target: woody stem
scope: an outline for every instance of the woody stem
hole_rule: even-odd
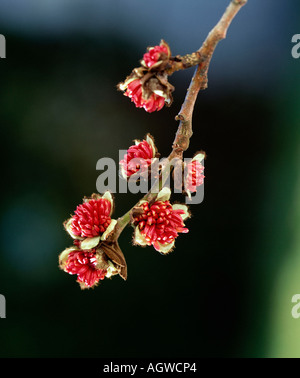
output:
[[[156,180],[150,190],[142,199],[149,201],[154,201],[158,193],[165,183],[172,170],[172,162],[173,158],[177,158],[182,159],[184,150],[185,152],[189,146],[189,141],[192,135],[192,116],[194,107],[199,91],[207,88],[207,74],[212,56],[219,41],[225,38],[229,27],[233,19],[247,0],[231,0],[220,20],[210,32],[200,48],[196,53],[188,55],[184,57],[187,62],[191,59],[194,63],[184,67],[179,65],[174,64],[173,69],[169,70],[169,74],[179,69],[183,69],[193,65],[198,64],[189,87],[183,104],[179,113],[175,119],[180,121],[172,147],[172,151],[168,157],[168,161],[164,166],[159,177]],[[133,209],[139,205],[140,200],[135,206],[131,208],[128,212],[118,219],[116,227],[112,239],[117,240],[122,231],[131,220],[131,214]]]
[[[207,88],[207,74],[212,56],[219,41],[225,38],[229,27],[233,19],[242,6],[246,4],[247,0],[232,0],[219,21],[216,25],[210,32],[198,52],[201,57],[201,60],[196,70],[192,79],[186,95],[185,100],[179,113],[176,117],[180,122],[173,145],[173,150],[182,150],[182,152],[186,151],[189,145],[189,141],[193,133],[192,130],[192,116],[194,107],[199,91]]]

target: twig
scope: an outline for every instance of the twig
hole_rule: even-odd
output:
[[[186,151],[189,145],[189,141],[193,133],[192,130],[192,116],[194,107],[199,91],[207,88],[207,74],[211,59],[218,42],[226,37],[227,31],[233,19],[242,6],[246,4],[247,0],[232,0],[220,20],[208,35],[202,46],[198,51],[201,57],[201,61],[196,69],[187,92],[185,100],[179,113],[176,117],[180,122],[173,145],[173,150],[182,151]]]
[[[175,119],[180,121],[172,147],[172,151],[168,157],[168,163],[164,165],[161,173],[147,194],[141,199],[149,201],[154,201],[160,189],[162,188],[170,173],[172,168],[172,159],[177,158],[182,159],[183,152],[187,150],[189,146],[189,142],[192,135],[192,116],[194,107],[199,91],[207,88],[207,74],[212,56],[219,41],[225,38],[229,27],[233,19],[247,0],[232,0],[219,21],[209,34],[199,50],[195,54],[186,55],[184,62],[187,62],[185,67],[180,66],[182,62],[177,65],[175,63],[170,73],[178,69],[187,68],[189,59],[199,59],[199,64],[194,74],[189,87],[183,104],[179,113]],[[140,200],[137,204],[121,217],[118,219],[114,234],[111,236],[112,240],[117,240],[121,232],[130,221],[132,210],[138,206]]]

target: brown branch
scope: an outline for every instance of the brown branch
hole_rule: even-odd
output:
[[[185,100],[179,113],[175,119],[180,121],[180,123],[173,144],[173,151],[186,151],[189,145],[189,141],[193,133],[192,130],[192,116],[194,107],[199,91],[207,88],[207,74],[212,56],[219,41],[226,38],[227,31],[233,19],[242,6],[246,4],[247,0],[232,0],[220,20],[208,35],[202,46],[198,51],[201,57],[201,60],[194,74],[187,92]]]
[[[182,60],[177,62],[178,64],[174,63],[173,68],[168,71],[169,74],[179,69],[190,67],[192,65],[199,64],[194,74],[189,87],[183,104],[179,113],[175,119],[180,121],[172,147],[172,151],[168,157],[169,163],[165,165],[160,175],[148,193],[143,198],[144,200],[151,201],[155,200],[157,194],[164,184],[168,176],[166,173],[170,173],[172,161],[175,157],[182,159],[183,152],[187,150],[189,146],[189,142],[192,135],[192,116],[194,107],[199,91],[207,88],[207,74],[212,56],[219,41],[225,38],[229,27],[234,17],[238,13],[242,6],[246,4],[247,0],[232,0],[220,20],[208,35],[206,39],[199,50],[195,53],[184,56]],[[117,240],[121,232],[130,221],[131,213],[134,208],[138,206],[139,201],[136,205],[125,214],[119,218],[112,239]]]

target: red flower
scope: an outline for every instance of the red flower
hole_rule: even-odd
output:
[[[151,113],[152,112],[161,110],[163,108],[165,101],[165,97],[163,97],[153,92],[152,93],[148,99],[144,99],[142,95],[142,85],[140,79],[135,79],[128,84],[125,92],[124,95],[129,97],[134,103],[138,108],[144,108],[147,112]]]
[[[153,138],[148,134],[145,140],[141,142],[137,140],[135,141],[135,145],[130,146],[125,155],[123,160],[120,161],[121,170],[122,176],[126,179],[138,172],[148,172],[148,168],[152,163],[156,155],[156,148],[154,144]]]
[[[68,254],[68,257],[64,267],[64,270],[70,274],[77,274],[77,282],[82,283],[87,287],[92,287],[101,280],[103,280],[107,274],[107,270],[103,269],[97,269],[96,267],[97,263],[96,252],[93,248],[92,250],[85,250],[73,251]]]
[[[141,202],[137,216],[133,215],[135,228],[135,243],[141,245],[153,245],[156,250],[162,253],[167,253],[171,251],[175,243],[175,239],[179,233],[187,233],[188,231],[184,224],[183,220],[187,218],[189,215],[186,205],[177,204],[171,205],[169,201],[170,193],[169,189],[165,188],[157,195],[157,201],[150,205],[149,202]]]
[[[77,279],[82,289],[93,287],[102,279],[111,277],[118,274],[125,280],[127,279],[127,265],[123,254],[117,242],[110,243],[105,241],[102,241],[99,248],[94,248],[88,249],[82,248],[82,245],[70,247],[64,250],[59,256],[59,265],[62,270],[73,275],[77,274]]]
[[[130,75],[125,80],[125,81],[118,84],[118,89],[122,91],[124,95],[130,98],[138,108],[143,108],[148,112],[160,111],[166,103],[166,106],[170,106],[172,102],[172,94],[174,88],[168,81],[168,75],[166,70],[171,56],[171,52],[169,46],[164,40],[159,46],[149,47],[147,52],[143,56],[140,67],[134,68]]]
[[[100,239],[105,240],[110,232],[114,229],[117,220],[111,219],[111,215],[113,206],[113,200],[110,193],[106,192],[103,196],[95,194],[90,198],[85,198],[83,204],[78,205],[72,217],[64,223],[67,232],[75,239],[80,239],[87,238],[81,242],[81,247],[88,249],[95,247],[99,243]]]
[[[144,62],[147,67],[149,68],[151,67],[159,61],[160,61],[162,55],[164,55],[168,56],[169,52],[169,51],[166,45],[158,45],[160,46],[151,47],[148,52],[144,54],[143,59]]]
[[[66,230],[74,239],[73,246],[64,250],[59,256],[59,265],[62,270],[71,274],[76,274],[82,290],[93,286],[106,277],[109,278],[114,275],[119,274],[125,281],[127,278],[127,265],[123,254],[117,242],[110,239],[109,237],[114,230],[118,220],[111,219],[111,215],[113,208],[113,199],[110,192],[106,191],[102,196],[94,193],[90,198],[85,197],[83,204],[76,207],[75,215],[63,223]]]
[[[204,154],[200,153],[195,156],[190,162],[186,164],[186,165],[185,189],[190,198],[190,193],[196,192],[198,187],[203,184],[205,176],[203,175],[204,167],[201,163],[201,162],[204,158]]]
[[[81,237],[92,237],[102,235],[105,231],[109,225],[111,221],[110,215],[111,207],[111,203],[106,199],[102,199],[95,200],[91,200],[78,206],[73,217],[71,229],[74,234]]]

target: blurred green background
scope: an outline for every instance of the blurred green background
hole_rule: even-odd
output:
[[[6,36],[8,58],[0,60],[0,108],[2,171],[0,229],[0,293],[6,296],[7,318],[0,320],[0,357],[300,357],[300,320],[292,317],[292,296],[300,292],[300,77],[300,60],[291,57],[292,36],[300,32],[300,5],[298,0],[249,0],[233,22],[224,41],[217,48],[210,67],[208,89],[199,94],[193,119],[194,134],[186,158],[202,148],[206,153],[204,202],[191,208],[193,216],[187,223],[190,233],[177,238],[175,252],[163,257],[152,248],[132,247],[132,228],[125,229],[119,243],[129,264],[127,283],[119,277],[104,281],[94,290],[81,291],[74,277],[58,270],[58,254],[72,243],[62,225],[84,197],[96,191],[96,163],[102,156],[118,160],[118,151],[129,147],[134,139],[142,139],[147,132],[153,134],[162,157],[169,154],[177,124],[174,120],[183,100],[194,69],[176,73],[169,80],[176,87],[173,106],[151,115],[137,108],[115,88],[138,63],[147,46],[158,44],[162,37],[169,43],[174,55],[195,51],[222,14],[229,0],[170,0],[149,2],[136,0],[42,1],[0,0],[0,33]],[[121,216],[139,198],[133,194],[116,194],[115,217]]]

